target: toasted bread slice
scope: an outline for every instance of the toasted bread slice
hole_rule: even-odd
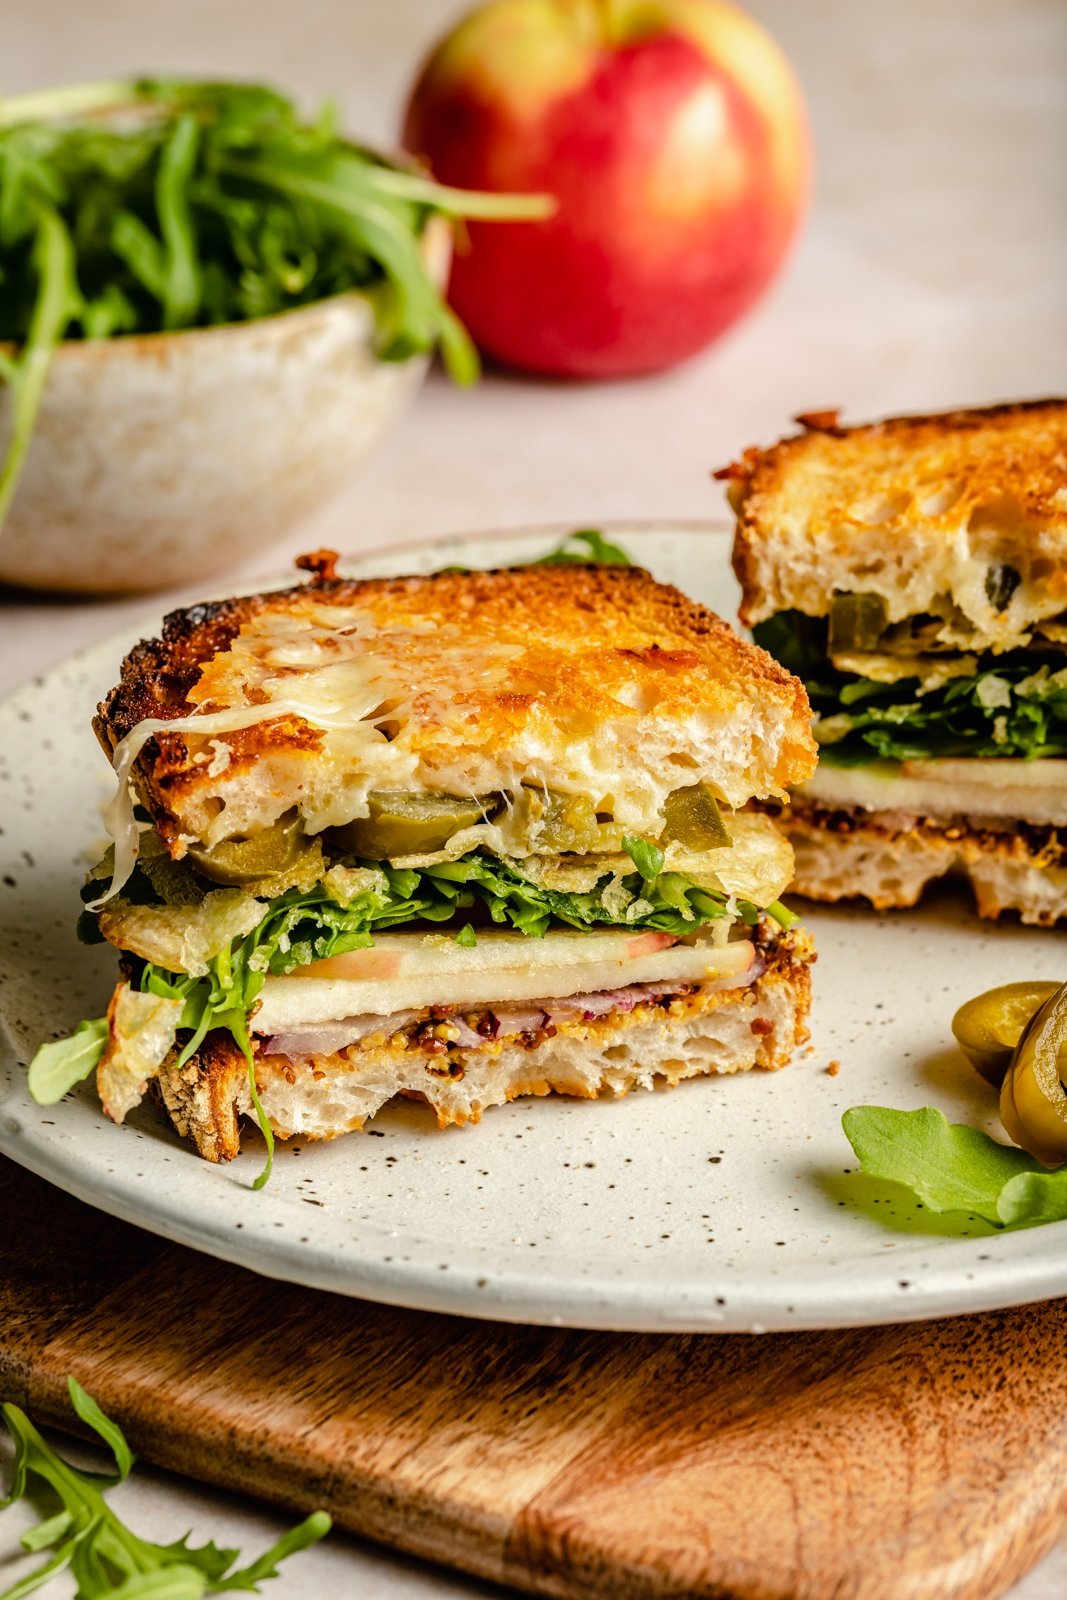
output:
[[[971,884],[980,917],[995,919],[1005,912],[1016,912],[1025,925],[1052,926],[1067,919],[1067,845],[1061,844],[1056,829],[990,827],[984,818],[937,818],[795,807],[781,819],[795,851],[796,869],[792,892],[826,903],[861,897],[880,910],[914,907],[931,884],[943,878],[962,878]]]
[[[841,427],[834,412],[799,417],[805,431],[766,450],[752,449],[717,475],[731,482],[730,498],[738,517],[733,563],[743,591],[741,619],[751,625],[785,609],[826,616],[835,591],[882,596],[889,624],[950,607],[957,647],[1002,649],[1025,642],[1028,628],[1067,609],[1067,401],[1056,399],[917,417],[899,417],[859,427]]]
[[[807,1033],[813,951],[809,935],[796,928],[767,946],[763,973],[744,988],[696,987],[690,994],[544,1030],[485,1042],[481,1047],[434,1054],[401,1040],[358,1044],[331,1054],[291,1056],[259,1053],[255,1062],[257,1091],[276,1136],[326,1140],[361,1128],[380,1108],[398,1095],[423,1100],[432,1108],[441,1127],[479,1121],[484,1110],[522,1096],[554,1092],[587,1098],[653,1086],[657,1078],[672,1084],[689,1077],[784,1066]],[[194,1141],[201,1156],[216,1162],[230,1160],[240,1149],[241,1117],[251,1115],[247,1062],[227,1033],[215,1032],[180,1069],[174,1052],[152,1082],[178,1132]]]
[[[136,646],[124,663],[121,681],[101,706],[94,727],[109,755],[129,735],[144,743],[131,770],[135,786],[171,853],[181,855],[190,843],[253,835],[297,807],[310,834],[366,816],[370,791],[516,796],[524,786],[586,796],[625,830],[658,836],[669,793],[703,779],[732,807],[804,780],[816,765],[806,696],[800,682],[706,609],[635,568],[553,566],[363,581],[337,579],[329,564],[306,586],[200,606],[168,616],[162,637]]]

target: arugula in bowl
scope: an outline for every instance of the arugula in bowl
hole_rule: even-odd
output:
[[[474,346],[432,279],[421,240],[431,217],[520,219],[545,215],[553,206],[546,196],[484,194],[451,189],[342,138],[329,108],[307,123],[284,95],[261,85],[142,79],[79,86],[0,100],[0,377],[12,390],[12,435],[0,473],[0,525],[10,507],[30,440],[52,354],[60,341],[175,331],[259,319],[354,290],[372,295],[377,325],[377,353],[383,361],[400,361],[438,347],[453,379],[469,384],[479,372]]]

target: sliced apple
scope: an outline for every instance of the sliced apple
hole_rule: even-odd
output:
[[[745,983],[755,968],[755,950],[747,938],[716,945],[710,937],[675,943],[671,935],[657,936],[656,948],[644,948],[645,936],[625,931],[600,933],[552,931],[542,939],[496,930],[479,933],[475,947],[459,947],[453,937],[440,934],[385,934],[376,939],[375,951],[356,951],[299,969],[298,973],[266,979],[253,1025],[257,1035],[276,1034],[310,1023],[366,1014],[382,1015],[439,1004],[479,1005],[606,991],[634,983],[663,981]],[[391,976],[367,977],[360,969],[360,959],[378,951],[397,962]]]

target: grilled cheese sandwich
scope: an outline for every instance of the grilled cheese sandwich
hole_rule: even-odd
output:
[[[238,1153],[242,1115],[255,1112],[267,1136],[328,1137],[357,1127],[397,1094],[423,1098],[443,1123],[471,1121],[519,1093],[595,1093],[702,1073],[782,1066],[805,1030],[812,948],[777,899],[792,874],[792,850],[770,818],[741,810],[752,798],[780,799],[816,765],[807,700],[797,680],[714,616],[636,568],[558,566],[350,583],[320,556],[306,585],[172,614],[160,637],[133,650],[94,724],[118,777],[112,848],[87,885],[86,931],[119,949],[124,973],[102,1030],[97,1082],[105,1110],[120,1121],[151,1086],[181,1133],[212,1161]]]

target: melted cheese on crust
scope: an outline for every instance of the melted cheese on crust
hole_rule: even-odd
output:
[[[134,779],[171,853],[259,831],[296,806],[310,834],[366,816],[371,790],[505,796],[540,787],[586,796],[623,831],[657,836],[668,793],[703,779],[733,808],[755,795],[779,794],[813,767],[814,753],[802,687],[714,616],[637,569],[583,569],[577,574],[545,570],[357,583],[328,600],[313,591],[262,597],[224,648],[207,655],[175,718],[109,721],[109,707],[162,703],[138,689],[136,651],[124,668],[124,682],[105,706],[100,725],[112,734],[119,785]],[[130,803],[123,792],[113,815],[121,868],[135,850]],[[197,624],[169,619],[188,648]],[[159,748],[148,759],[143,747],[156,736]],[[166,660],[166,638],[153,659]]]
[[[471,796],[492,791],[517,796],[525,784],[589,796],[596,810],[613,814],[622,827],[653,830],[667,794],[682,781],[693,781],[692,768],[653,770],[645,752],[669,731],[662,720],[689,706],[701,665],[697,652],[660,651],[652,663],[635,661],[622,633],[612,650],[591,622],[587,632],[529,639],[535,619],[516,618],[510,640],[483,636],[468,621],[424,623],[417,617],[398,623],[360,608],[305,604],[298,614],[262,613],[244,626],[230,648],[208,662],[190,696],[213,720],[216,706],[244,717],[251,705],[260,721],[282,714],[297,716],[320,735],[308,765],[332,773],[333,781],[315,786],[311,772],[293,790],[311,833],[367,815],[370,790],[415,790]],[[255,790],[239,758],[219,784],[220,793],[231,778],[226,814],[203,834],[208,843],[239,825],[240,790]],[[749,782],[724,766],[715,776],[719,793],[733,806],[750,798]],[[715,721],[713,703],[675,731],[684,747]],[[678,676],[685,678],[684,697],[675,693]],[[724,747],[732,742],[723,725]]]

